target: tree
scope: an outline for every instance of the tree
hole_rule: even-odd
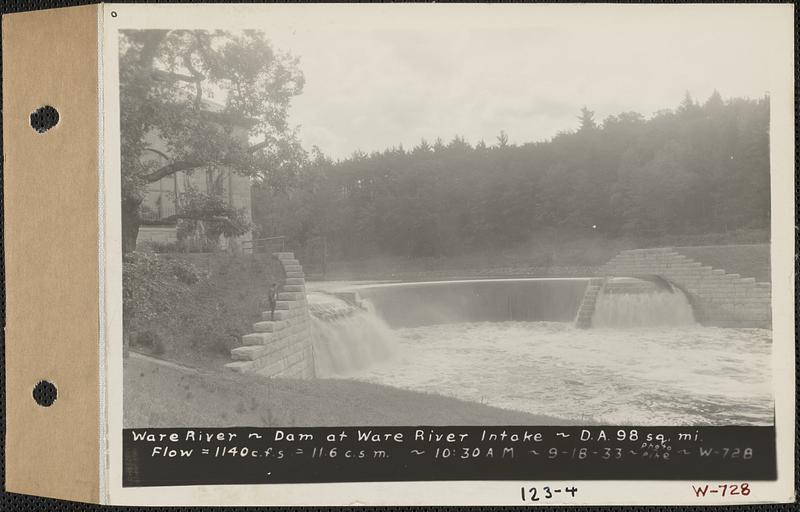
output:
[[[497,137],[496,136],[497,142],[497,147],[500,148],[506,148],[508,145],[508,137],[507,133],[503,130],[502,129]]]
[[[724,107],[724,102],[719,92],[715,89],[705,103],[704,102],[703,108],[707,111],[713,113],[717,113],[721,111]]]
[[[448,145],[447,148],[451,150],[462,151],[466,151],[472,149],[468,142],[466,141],[464,137],[456,135]]]
[[[695,113],[699,111],[700,109],[699,105],[694,101],[688,89],[685,93],[684,98],[676,111],[680,114],[686,114]]]
[[[418,154],[426,154],[431,151],[431,147],[429,143],[423,138],[418,145],[413,148],[412,152]]]
[[[472,148],[460,135],[446,144],[437,138],[432,152],[424,141],[411,151],[390,150],[333,161],[318,156],[302,170],[310,176],[301,180],[291,197],[254,200],[254,219],[271,233],[278,229],[294,243],[300,244],[311,235],[325,235],[332,258],[353,259],[371,255],[389,255],[405,257],[439,257],[485,250],[496,251],[556,236],[562,240],[590,236],[646,238],[707,234],[754,229],[765,235],[770,216],[769,99],[723,99],[714,97],[708,108],[685,100],[683,105],[695,113],[685,113],[679,104],[648,117],[632,111],[610,115],[590,131],[565,131],[546,141],[511,146],[505,133],[489,148],[479,142]],[[594,125],[594,114],[583,112]]]
[[[190,173],[203,168],[226,168],[278,187],[286,187],[306,157],[293,128],[288,125],[288,110],[292,97],[301,93],[304,81],[297,59],[273,49],[263,33],[256,31],[240,32],[191,30],[126,30],[121,32],[120,49],[121,168],[122,180],[122,244],[124,253],[135,250],[140,222],[140,210],[147,185],[179,172]],[[194,198],[191,213],[180,209],[174,217],[225,224],[237,222],[237,213],[229,208],[220,208],[218,203]],[[213,212],[195,208],[203,204],[214,204]],[[215,109],[209,99],[214,97],[221,106]]]
[[[578,117],[580,124],[579,131],[592,130],[597,128],[597,125],[594,119],[594,112],[589,110],[585,105],[581,109],[581,113]]]

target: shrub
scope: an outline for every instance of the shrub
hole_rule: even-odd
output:
[[[197,268],[190,262],[180,259],[173,259],[171,262],[171,270],[175,277],[181,282],[188,285],[196,284],[200,279],[200,274]]]
[[[123,256],[123,302],[124,320],[126,325],[134,321],[145,321],[152,320],[158,314],[173,308],[176,303],[185,298],[188,292],[184,284],[177,279],[171,265],[167,264],[155,254],[140,252],[132,252]]]
[[[229,360],[231,349],[241,345],[241,336],[252,332],[252,324],[258,321],[262,310],[261,298],[265,296],[270,283],[275,282],[282,271],[279,264],[267,255],[232,256],[222,253],[203,255],[185,255],[132,252],[123,257],[124,322],[131,346],[155,354],[163,353],[168,357],[193,365],[219,367],[223,360]],[[208,270],[200,272],[198,266]]]

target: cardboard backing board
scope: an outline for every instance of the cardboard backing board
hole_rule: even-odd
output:
[[[381,464],[353,462],[350,470],[316,444],[303,450],[287,443],[286,452],[309,457],[294,464],[294,474],[265,471],[262,459],[158,460],[168,450],[137,441],[123,414],[125,353],[122,324],[121,146],[126,114],[120,103],[120,88],[121,48],[128,48],[125,32],[163,30],[239,30],[255,26],[269,31],[271,38],[283,30],[287,48],[313,48],[364,26],[374,31],[427,28],[433,32],[474,16],[507,32],[524,13],[499,15],[501,8],[468,14],[469,6],[313,5],[225,6],[108,4],[11,15],[3,18],[3,89],[7,322],[6,339],[6,490],[13,492],[87,502],[139,505],[207,505],[420,504],[465,505],[528,504],[538,484],[579,482],[581,504],[618,504],[700,503],[694,484],[724,479],[737,486],[755,481],[753,495],[735,497],[736,503],[793,500],[794,404],[794,291],[790,265],[794,240],[787,213],[795,198],[789,157],[793,152],[791,81],[784,76],[791,60],[788,16],[773,20],[774,50],[764,66],[770,70],[772,214],[772,312],[778,349],[773,354],[774,426],[758,427],[756,452],[769,456],[745,463],[684,464],[681,474],[649,473],[634,464],[619,464],[628,473],[611,474],[605,462],[562,467],[560,475],[542,464],[535,473],[523,458],[515,466],[525,471],[502,473],[481,461],[468,465],[443,458],[461,465],[449,473],[419,458],[434,443],[422,438],[423,448],[405,452],[408,464],[391,455]],[[565,12],[553,18],[553,26],[592,26],[598,17],[577,12],[574,6],[552,6]],[[30,115],[45,105],[57,109],[60,121],[48,130],[35,131]],[[58,391],[57,401],[46,407],[36,404],[34,389],[41,380],[53,383]],[[701,36],[720,19],[708,6],[693,6],[688,20],[714,14],[702,27]],[[196,429],[210,432],[208,425],[190,424],[174,430],[193,443]],[[386,430],[388,434],[416,438],[413,425]],[[560,426],[548,436],[579,439],[583,432],[567,433]],[[484,426],[450,426],[455,431],[476,428],[470,439],[481,439]],[[158,402],[163,390],[180,387],[166,385],[146,397],[146,403]],[[275,439],[275,426],[265,427],[257,439]],[[755,15],[741,11],[737,23],[752,24]],[[250,426],[227,425],[222,438]],[[131,427],[150,428],[158,419],[149,418]],[[335,448],[340,456],[349,450],[343,444]],[[536,28],[546,19],[535,12]],[[736,464],[754,471],[738,474]],[[754,443],[735,445],[753,451]],[[328,439],[321,429],[314,439]],[[305,31],[306,43],[295,34]],[[621,6],[593,6],[611,10]],[[149,364],[176,365],[150,360]],[[330,20],[348,20],[340,26]]]
[[[9,15],[3,18],[3,86],[6,308],[6,490],[14,492],[92,502],[99,501],[99,428],[100,424],[98,234],[98,5]],[[59,123],[42,134],[30,126],[30,114],[46,104],[58,109]],[[35,385],[43,379],[55,384],[58,398],[49,408],[38,405],[31,396]]]

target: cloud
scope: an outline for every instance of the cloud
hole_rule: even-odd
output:
[[[300,57],[306,80],[305,92],[293,102],[291,122],[302,125],[301,136],[306,146],[316,145],[332,157],[343,158],[357,149],[369,152],[396,145],[413,146],[423,137],[430,140],[461,135],[473,143],[481,139],[491,142],[502,128],[518,143],[547,139],[562,130],[575,129],[578,110],[585,105],[596,112],[597,120],[624,111],[636,111],[645,115],[678,105],[687,90],[702,100],[716,88],[725,96],[762,96],[769,88],[770,18],[726,7],[648,9],[637,5],[623,11],[596,8],[567,9],[476,7],[468,14],[447,18],[445,6],[441,6],[425,19],[397,15],[391,24],[385,14],[334,18],[315,24],[296,24],[283,32],[273,27],[271,34],[275,46]]]

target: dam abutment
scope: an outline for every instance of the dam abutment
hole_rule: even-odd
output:
[[[680,248],[665,247],[663,248],[635,249],[622,251],[598,270],[597,274],[604,277],[617,276],[646,278],[656,276],[666,280],[681,290],[687,297],[694,311],[696,320],[703,325],[723,327],[748,327],[771,328],[771,285],[767,282],[758,282],[752,277],[746,277],[707,265],[681,254]]]

